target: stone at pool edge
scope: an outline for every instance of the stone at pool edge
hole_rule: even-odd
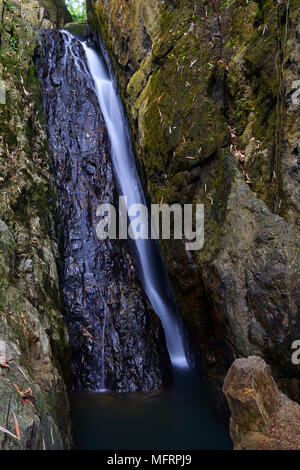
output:
[[[227,373],[223,387],[223,391],[228,401],[231,413],[230,428],[230,434],[233,441],[235,450],[300,450],[300,405],[281,392],[277,386],[271,374],[271,369],[261,357],[255,356],[250,356],[246,358],[236,359]]]
[[[64,27],[63,29],[68,31],[72,34],[82,39],[88,38],[92,35],[92,31],[87,21],[82,21],[84,22],[71,23],[67,23]]]

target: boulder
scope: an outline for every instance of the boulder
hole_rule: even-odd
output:
[[[63,29],[68,31],[72,34],[81,38],[87,38],[92,35],[92,31],[87,21],[83,21],[83,22],[74,23],[74,22],[65,24]]]
[[[289,398],[279,390],[271,374],[270,368],[261,357],[254,356],[235,360],[228,372],[225,379],[223,390],[228,402],[231,414],[230,423],[230,432],[234,445],[235,450],[300,450],[300,406]]]

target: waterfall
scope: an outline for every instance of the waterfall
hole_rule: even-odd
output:
[[[130,138],[122,106],[112,79],[103,58],[97,53],[95,49],[87,45],[86,41],[82,41],[86,56],[89,69],[94,81],[96,91],[100,107],[106,124],[109,137],[114,170],[122,195],[127,197],[128,207],[133,204],[145,204],[145,199],[135,164],[134,157],[130,142]],[[180,316],[171,285],[165,270],[158,245],[156,241],[139,239],[135,241],[141,280],[153,308],[160,318],[164,329],[169,353],[173,365],[184,367],[188,366],[184,349],[182,329],[180,322]],[[73,37],[68,31],[62,31],[66,36]]]
[[[104,118],[97,97],[94,80],[90,73],[84,48],[78,39],[61,31],[45,30],[42,34],[38,71],[47,125],[48,140],[52,151],[53,170],[59,197],[60,249],[61,266],[60,273],[60,282],[64,306],[64,316],[68,327],[72,348],[72,390],[88,391],[145,392],[166,388],[173,382],[172,369],[162,325],[150,304],[142,284],[127,240],[107,238],[101,241],[97,235],[98,218],[97,209],[103,202],[117,207],[119,190],[111,156],[109,138]]]

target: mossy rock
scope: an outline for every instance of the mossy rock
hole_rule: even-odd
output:
[[[83,21],[85,22],[71,23],[67,23],[64,27],[63,29],[68,31],[75,36],[77,36],[80,38],[84,39],[90,36],[92,32],[90,27],[87,21]]]
[[[297,38],[300,10],[295,0],[289,2],[291,8],[286,9],[286,3],[269,0],[229,0],[225,2],[185,1],[147,2],[147,11],[141,9],[141,2],[127,2],[100,0],[88,3],[88,14],[94,28],[101,30],[116,74],[121,96],[129,118],[137,164],[148,200],[154,203],[205,203],[205,245],[200,252],[187,255],[183,244],[163,241],[161,245],[164,259],[198,359],[212,382],[221,376],[235,357],[253,352],[269,358],[278,376],[295,379],[294,397],[300,398],[299,371],[291,368],[288,346],[280,345],[281,358],[277,355],[273,332],[280,331],[285,293],[290,306],[297,301],[294,272],[290,265],[290,255],[279,248],[287,243],[297,251],[300,225],[299,158],[298,108],[291,103],[292,83],[299,78],[299,51]],[[276,302],[267,303],[273,291],[266,278],[274,275],[271,268],[273,253],[282,253],[281,273],[284,279],[294,279],[281,290],[278,286]],[[234,156],[230,129],[237,132],[237,148],[246,152],[244,166]],[[265,298],[265,305],[272,305],[267,313],[263,305],[247,305],[250,296],[255,304],[255,292]],[[142,50],[143,28],[149,33],[152,43],[151,50]],[[287,324],[294,321],[295,310],[285,311]],[[254,291],[249,295],[250,276],[256,280]],[[268,322],[272,315],[279,320],[272,327]],[[286,334],[287,342],[292,338],[292,328]],[[234,321],[240,321],[241,328],[238,332]],[[131,27],[138,19],[139,28]],[[246,184],[246,174],[253,184]],[[263,262],[266,255],[270,262]]]
[[[0,163],[1,168],[0,187],[0,269],[1,273],[0,292],[0,339],[7,349],[7,357],[14,357],[11,366],[0,378],[0,425],[14,433],[13,412],[18,419],[21,435],[20,441],[4,433],[0,432],[0,449],[56,449],[69,448],[72,442],[68,400],[65,382],[68,378],[70,367],[70,348],[67,330],[63,321],[58,276],[59,257],[58,252],[59,235],[58,226],[58,201],[44,125],[43,107],[41,101],[34,60],[37,56],[38,46],[36,32],[44,24],[54,27],[61,27],[71,18],[62,0],[16,1],[0,2],[0,12],[3,20],[0,26],[1,43],[0,48],[0,78],[6,85],[6,100],[0,107]],[[34,399],[34,405],[24,404],[14,385],[21,389],[30,387]]]

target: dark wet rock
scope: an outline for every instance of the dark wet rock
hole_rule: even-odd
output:
[[[272,377],[270,368],[261,357],[250,356],[246,359],[239,359],[235,360],[228,372],[224,383],[223,390],[228,401],[231,413],[230,432],[236,450],[300,450],[300,406],[280,391]]]
[[[95,233],[99,218],[95,217],[98,204],[109,203],[116,205],[118,194],[110,156],[107,133],[94,89],[93,81],[88,71],[83,47],[75,38],[69,39],[70,45],[66,47],[67,37],[65,33],[45,31],[39,73],[48,125],[49,141],[52,148],[56,179],[60,197],[60,221],[62,229],[62,258],[61,281],[64,295],[65,313],[73,348],[73,388],[77,390],[96,390],[106,387],[118,391],[145,391],[157,389],[171,383],[170,362],[160,321],[152,309],[138,282],[126,241],[115,240],[100,241]]]

